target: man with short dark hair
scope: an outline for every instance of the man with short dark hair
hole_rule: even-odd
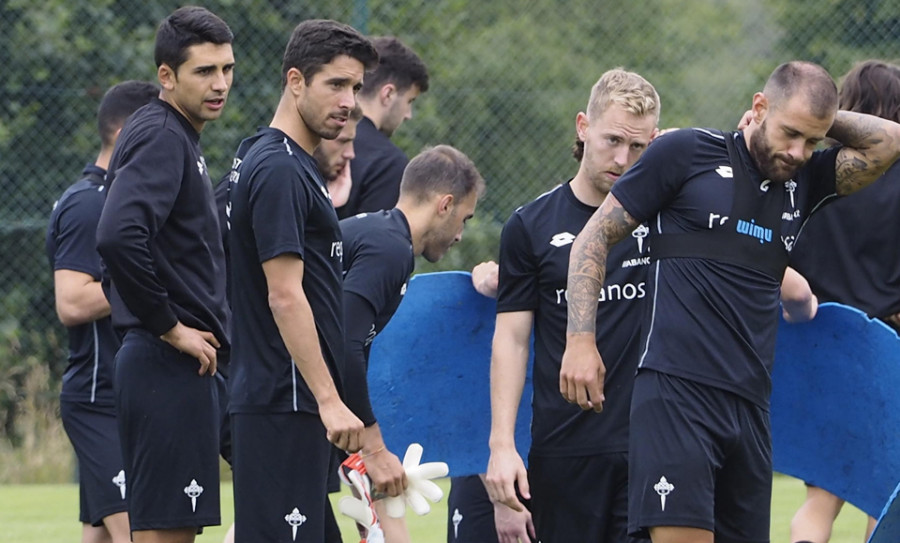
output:
[[[158,95],[160,90],[150,82],[126,81],[110,88],[104,95],[98,110],[97,123],[102,146],[95,162],[85,167],[80,180],[67,189],[54,206],[47,231],[46,250],[53,271],[57,315],[68,330],[69,350],[68,365],[64,373],[60,398],[60,412],[64,427],[78,458],[80,495],[80,520],[83,524],[82,543],[104,540],[120,543],[131,541],[125,496],[125,475],[116,421],[113,381],[113,360],[121,342],[111,326],[109,302],[102,290],[100,257],[96,249],[96,229],[106,196],[106,173],[116,140],[127,118]]]
[[[363,422],[342,401],[343,337],[341,295],[342,237],[330,196],[313,154],[322,139],[336,139],[347,123],[366,69],[377,63],[377,53],[369,40],[347,25],[328,20],[309,20],[296,26],[285,50],[282,67],[283,92],[270,125],[240,145],[243,158],[237,158],[229,181],[231,298],[235,334],[231,353],[229,410],[232,417],[236,541],[297,542],[340,541],[340,537],[327,496],[326,484],[332,444],[351,453],[362,447]]]
[[[97,229],[97,246],[110,277],[110,301],[113,325],[125,336],[115,362],[116,405],[128,486],[129,515],[134,542],[192,542],[200,527],[219,524],[219,407],[215,374],[218,348],[227,346],[229,313],[225,297],[224,255],[212,187],[199,143],[200,134],[206,123],[220,117],[232,82],[234,62],[231,30],[220,18],[202,7],[182,7],[168,16],[157,29],[155,55],[161,95],[131,116],[121,133],[109,165],[110,189]]]
[[[386,448],[369,399],[367,380],[368,358],[371,343],[389,321],[401,303],[417,255],[431,262],[438,262],[450,247],[461,240],[465,224],[473,215],[479,197],[484,190],[484,181],[472,161],[463,153],[448,145],[440,145],[424,150],[409,163],[403,175],[398,204],[390,210],[362,214],[342,220],[340,224],[344,240],[344,273],[343,300],[346,341],[345,352],[347,371],[346,387],[348,404],[365,424],[361,453],[375,493],[396,496],[405,490],[407,482],[404,470],[396,454]],[[376,503],[387,537],[399,537],[403,527],[385,517],[380,502]]]
[[[365,116],[358,125],[355,143],[356,158],[352,161],[353,183],[347,203],[337,209],[338,215],[342,219],[362,212],[369,212],[393,208],[398,200],[401,179],[408,160],[404,152],[389,139],[405,120],[412,118],[412,106],[417,97],[428,90],[429,78],[426,66],[415,52],[395,37],[377,37],[372,40],[379,54],[379,62],[377,68],[367,76],[357,98]]]
[[[609,247],[628,236],[643,220],[650,223],[651,264],[639,360],[630,413],[629,466],[629,534],[650,537],[655,542],[769,541],[772,465],[768,407],[781,288],[790,251],[801,224],[817,203],[830,194],[848,194],[876,180],[900,154],[900,125],[870,116],[838,110],[837,88],[826,70],[809,62],[789,62],[778,67],[752,101],[748,126],[742,131],[724,133],[701,129],[679,130],[657,140],[619,181],[573,243],[569,267],[567,341],[560,378],[560,393],[583,409],[603,410],[605,366],[596,346],[596,302],[603,291]],[[813,152],[826,135],[842,142],[844,146]]]

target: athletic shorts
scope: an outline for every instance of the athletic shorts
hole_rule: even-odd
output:
[[[769,541],[772,476],[771,443],[768,411],[730,392],[658,372],[643,370],[636,375],[631,411],[629,493],[629,532],[647,535],[647,528],[655,526],[687,526],[713,531],[717,543],[763,543]]]
[[[122,460],[115,410],[114,406],[102,406],[85,402],[77,402],[60,400],[60,409],[63,426],[74,448],[78,461],[80,504],[79,522],[101,527],[104,517],[128,511],[125,497],[124,466]]]
[[[333,448],[326,438],[325,429],[318,415],[303,413],[232,413],[235,526],[235,543],[288,543],[340,541],[339,531],[335,540],[334,529],[328,525],[335,522],[327,492],[328,471]]]
[[[227,381],[225,376],[218,372],[214,377],[218,390],[220,421],[219,429],[220,441],[220,446],[219,448],[220,456],[231,466],[232,444],[230,416],[227,409],[228,403]]]
[[[128,331],[116,356],[115,384],[119,430],[125,467],[131,531],[211,526],[220,524],[219,474],[220,420],[218,389],[215,379],[208,375],[198,376],[199,363],[194,357],[182,353],[145,330],[133,329]]]
[[[451,478],[451,485],[447,502],[448,508],[448,524],[447,539],[448,543],[497,543],[498,539],[494,519],[494,509],[481,478],[477,475]]]
[[[627,536],[628,478],[627,452],[574,457],[546,457],[529,455],[528,476],[532,496],[531,509],[538,538],[543,543],[579,541],[594,543],[618,543],[638,541]]]

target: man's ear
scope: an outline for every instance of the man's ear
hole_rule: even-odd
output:
[[[438,199],[437,206],[437,211],[438,215],[443,215],[447,214],[452,211],[453,206],[455,203],[454,198],[452,194],[444,194]]]
[[[584,112],[579,112],[576,116],[575,122],[576,132],[577,137],[579,141],[584,142],[586,138],[586,134],[588,130],[589,126],[589,122],[587,116]]]
[[[767,98],[761,91],[754,94],[751,108],[753,120],[758,124],[762,123],[765,119],[769,107]]]
[[[167,63],[162,63],[158,68],[157,74],[158,80],[162,88],[167,91],[173,90],[175,85],[177,82],[177,73]]]
[[[392,83],[387,83],[380,88],[378,95],[382,106],[388,106],[397,94],[396,86]]]
[[[305,80],[300,70],[292,66],[288,71],[286,75],[286,85],[294,95],[298,94],[306,86]]]

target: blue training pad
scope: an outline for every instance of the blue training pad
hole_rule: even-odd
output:
[[[420,442],[424,449],[423,461],[443,461],[448,463],[451,477],[485,473],[489,456],[488,442],[491,418],[489,381],[491,344],[495,325],[496,301],[475,292],[469,272],[442,272],[416,275],[410,280],[404,299],[390,322],[374,341],[371,348],[368,375],[371,401],[387,446],[401,458],[409,443]],[[516,431],[517,448],[525,459],[530,444],[530,431],[532,386],[529,372],[518,415]]]
[[[833,492],[877,519],[900,479],[900,340],[892,329],[880,321],[870,319],[859,310],[839,304],[821,304],[816,318],[804,324],[787,324],[783,320],[778,331],[771,411],[774,469]]]

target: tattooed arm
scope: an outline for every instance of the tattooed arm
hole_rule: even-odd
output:
[[[567,290],[568,317],[566,350],[563,356],[560,374],[560,392],[567,401],[576,403],[584,410],[602,411],[605,368],[596,346],[596,318],[598,298],[606,276],[606,264],[609,247],[622,239],[638,226],[638,222],[628,214],[614,195],[609,194],[601,206],[589,220],[573,244],[570,257]]]
[[[829,132],[828,136],[845,145],[839,152],[836,159],[836,184],[838,194],[846,195],[861,189],[878,179],[893,163],[900,155],[900,124],[875,116],[846,111],[839,111]]]

